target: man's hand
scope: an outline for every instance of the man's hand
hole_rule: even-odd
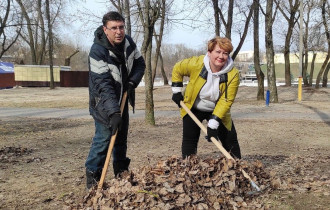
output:
[[[128,91],[127,89],[128,98],[129,102],[133,109],[133,114],[135,111],[135,87],[134,83],[130,81],[128,84]]]
[[[120,113],[114,113],[111,117],[110,121],[110,125],[112,130],[112,135],[114,135],[116,133],[117,129],[120,130],[122,123],[122,118]]]
[[[181,101],[183,101],[183,97],[181,92],[177,92],[179,93],[174,93],[172,97],[172,100],[177,104],[179,108],[181,107],[180,102]]]
[[[218,130],[217,129],[213,129],[209,127],[207,127],[207,139],[210,143],[211,141],[211,137],[214,137],[217,141],[218,139]]]

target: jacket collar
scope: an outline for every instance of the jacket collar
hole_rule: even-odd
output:
[[[207,70],[204,64],[203,67],[199,75],[201,77],[206,80],[207,80],[208,71]]]

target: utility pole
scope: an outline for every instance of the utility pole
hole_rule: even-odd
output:
[[[298,87],[298,101],[301,101],[302,99],[302,78],[303,60],[303,0],[300,0],[300,22],[299,39],[299,70]]]

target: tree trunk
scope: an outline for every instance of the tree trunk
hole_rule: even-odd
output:
[[[240,38],[240,41],[234,52],[232,56],[232,58],[234,61],[241,48],[244,42],[248,32],[249,26],[250,21],[252,17],[254,5],[254,3],[251,4],[253,5],[251,5],[249,13],[245,23],[243,34]]]
[[[322,65],[320,70],[316,79],[316,83],[315,88],[319,88],[319,84],[321,80],[321,78],[324,72],[326,67],[327,67],[330,57],[330,54],[328,53],[326,58]]]
[[[152,38],[153,34],[154,26],[156,22],[159,17],[159,2],[154,2],[155,5],[150,6],[150,0],[144,0],[143,8],[139,0],[136,1],[138,7],[139,17],[143,26],[144,34],[143,33],[144,40],[141,49],[142,54],[144,57],[146,65],[146,68],[144,76],[145,84],[145,91],[146,97],[145,102],[145,123],[151,125],[155,125],[154,110],[153,94],[152,73],[152,69],[151,65],[152,59],[151,55],[152,51]]]
[[[285,60],[285,86],[286,86],[290,87],[291,85],[291,77],[290,60],[290,45],[287,45],[287,43],[285,40],[284,58]],[[287,41],[287,38],[286,39]],[[290,43],[290,40],[289,41]]]
[[[253,11],[254,9],[254,29],[253,33],[254,39],[254,65],[257,78],[258,82],[257,100],[264,100],[264,75],[260,67],[260,63],[259,36],[259,0],[254,0]]]
[[[289,8],[287,9],[289,14],[287,15],[284,8],[280,7],[279,8],[279,9],[288,23],[287,33],[285,39],[284,51],[285,67],[285,85],[287,86],[291,86],[291,76],[290,57],[290,53],[291,39],[294,27],[296,22],[296,18],[295,17],[299,7],[299,0],[290,0],[288,1],[284,1],[289,4]],[[276,3],[279,4],[279,2]]]
[[[0,15],[0,21],[1,25],[0,30],[0,37],[4,34],[4,30],[6,26],[8,19],[11,7],[10,4],[11,6],[11,1],[9,0],[7,0],[7,3],[5,15],[4,14],[3,19]]]
[[[327,40],[328,46],[328,53],[326,58],[321,68],[316,80],[316,84],[315,88],[319,88],[319,84],[323,73],[326,72],[326,73],[330,70],[325,71],[325,67],[326,68],[328,69],[329,63],[328,64],[330,57],[330,34],[328,26],[328,23],[326,17],[325,18],[326,11],[325,6],[326,8],[326,0],[323,0],[322,3],[322,21],[325,28],[325,32]],[[323,82],[322,86],[325,87],[327,86],[327,75],[323,75]]]
[[[273,35],[272,31],[273,25],[273,0],[267,0],[266,10],[265,23],[265,37],[266,47],[267,67],[267,74],[268,88],[270,92],[270,102],[278,103],[278,97],[276,83],[275,65],[274,62],[274,54]]]
[[[149,35],[150,37],[148,39],[147,48],[145,54],[146,68],[144,77],[145,81],[145,88],[146,100],[145,117],[145,121],[146,123],[151,125],[155,125],[154,111],[153,92],[152,73],[151,63],[152,61],[151,55],[152,47],[152,34],[151,36],[149,31]]]
[[[48,33],[49,33],[48,37],[49,45],[49,55],[50,73],[50,89],[54,89],[55,87],[54,83],[53,66],[53,41],[52,28],[52,24],[50,16],[49,1],[50,0],[46,0],[45,5],[46,3],[46,13],[48,25]]]
[[[322,86],[323,87],[325,87],[326,89],[328,80],[328,75],[330,67],[330,63],[328,63],[323,75]]]
[[[7,37],[5,29],[7,27],[11,27],[7,25],[9,22],[12,16],[19,16],[12,11],[11,12],[11,0],[7,0],[7,5],[5,11],[6,9],[4,16],[2,16],[3,18],[0,17],[0,26],[1,24],[0,31],[0,38],[2,42],[0,45],[0,59],[16,42],[19,36],[20,32],[22,28],[21,26],[22,24],[20,21],[14,22],[13,23],[20,27],[19,28],[16,32],[9,32],[14,34],[12,35],[15,35],[8,38]]]
[[[126,30],[125,34],[126,32],[130,37],[131,35],[131,21],[130,6],[129,0],[125,0],[125,8],[124,8],[126,23]]]
[[[307,13],[307,19],[304,21],[305,25],[305,32],[303,36],[304,55],[304,59],[303,63],[302,74],[303,82],[305,86],[308,86],[307,72],[308,64],[308,50],[309,52],[308,44],[309,28],[309,24],[311,9],[309,6]]]
[[[39,26],[41,31],[40,35],[41,39],[40,48],[38,43],[36,43],[37,48],[36,53],[37,51],[37,63],[40,65],[45,64],[46,44],[46,33],[44,19],[42,15],[42,7],[41,0],[38,0],[38,19],[40,23]],[[48,8],[49,6],[49,1],[46,2],[46,3],[48,2]],[[48,25],[50,24],[51,26],[51,23],[48,23]],[[36,31],[38,31],[37,28]],[[46,6],[47,8],[47,5]],[[47,14],[46,15],[47,17]],[[49,34],[49,31],[48,32]],[[49,40],[49,37],[48,38]]]
[[[307,72],[308,66],[308,53],[307,42],[306,40],[306,45],[304,49],[304,55],[305,53],[304,59],[304,63],[302,71],[302,74],[304,86],[308,86]]]
[[[157,36],[155,32],[154,33],[156,41],[156,46],[157,44],[156,48],[154,60],[154,65],[152,69],[152,84],[154,84],[155,79],[157,70],[158,60],[160,52],[161,44],[161,34],[160,36],[159,34],[160,38],[158,39],[157,40]]]
[[[152,84],[154,84],[155,76],[156,78],[156,73],[158,62],[158,60],[160,52],[162,40],[164,28],[165,22],[165,15],[166,7],[165,0],[162,0],[162,4],[161,8],[162,12],[161,19],[159,35],[159,38],[157,38],[157,35],[154,28],[154,33],[157,47],[156,45],[155,57],[154,66],[154,67],[152,71],[153,75],[152,80]]]
[[[214,11],[215,28],[215,34],[216,36],[220,36],[220,26],[219,13],[218,0],[212,0],[212,3]]]
[[[225,36],[230,39],[231,39],[231,34],[233,19],[233,12],[234,4],[234,0],[229,0],[228,14],[227,21],[226,30],[226,34]]]
[[[16,1],[19,5],[23,16],[26,22],[26,26],[28,31],[28,38],[23,37],[21,33],[21,35],[23,39],[29,46],[31,55],[32,63],[34,65],[38,64],[37,63],[37,59],[35,47],[35,43],[32,30],[32,25],[30,17],[29,17],[25,8],[21,0],[16,0]]]
[[[159,55],[161,69],[161,73],[163,78],[164,84],[164,85],[168,85],[168,80],[164,67],[163,59],[161,51]]]
[[[312,86],[313,84],[313,76],[315,64],[315,60],[317,55],[317,53],[313,52],[313,57],[312,59],[310,73],[309,80],[308,84],[309,82],[309,86]]]

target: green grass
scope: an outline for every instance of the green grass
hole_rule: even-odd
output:
[[[283,64],[275,64],[276,77],[277,79],[281,78],[285,78],[285,65]],[[290,65],[291,69],[291,74],[292,74],[294,78],[298,78],[299,74],[299,65],[298,63],[294,63]],[[315,63],[313,77],[313,79],[317,79],[316,78],[319,72],[322,65],[322,63]],[[266,75],[266,70],[267,66],[266,65],[262,65],[261,68],[265,75]],[[309,63],[307,71],[308,75],[310,74],[310,63]]]

